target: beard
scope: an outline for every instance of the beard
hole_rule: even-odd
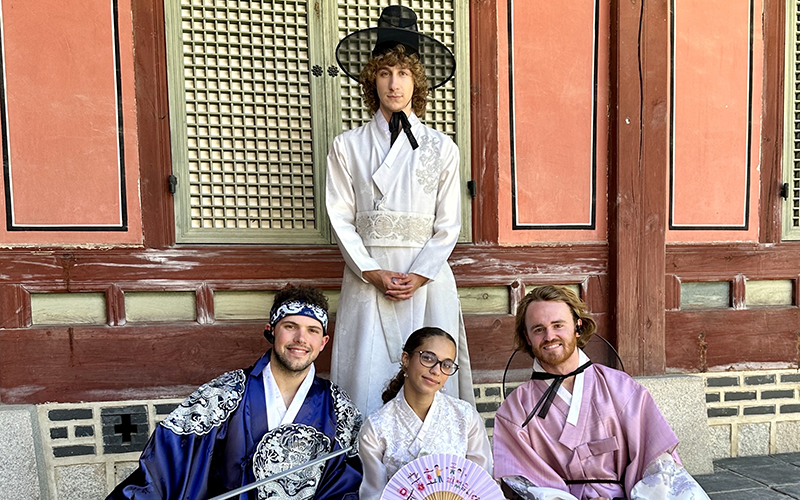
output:
[[[273,350],[275,360],[283,371],[294,373],[302,372],[308,368],[314,361],[313,357],[309,351],[309,355],[306,359],[296,360],[287,358],[283,351]]]
[[[532,351],[541,364],[549,365],[554,367],[565,363],[573,354],[577,347],[577,338],[574,333],[571,335],[567,335],[564,339],[535,347],[532,346]],[[558,342],[562,343],[562,349],[555,351],[555,352],[544,349],[547,346]]]

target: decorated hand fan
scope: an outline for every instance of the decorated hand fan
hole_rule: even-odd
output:
[[[405,465],[390,479],[383,492],[381,500],[503,500],[504,496],[500,488],[488,472],[474,462],[456,455],[446,454],[434,454],[421,457]]]

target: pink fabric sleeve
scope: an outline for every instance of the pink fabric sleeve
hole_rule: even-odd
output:
[[[527,432],[519,426],[525,419],[524,409],[519,402],[520,397],[527,394],[524,388],[518,388],[503,404],[496,414],[493,434],[494,452],[494,476],[498,479],[505,476],[522,475],[538,486],[547,486],[569,491],[563,480],[542,458],[534,449]]]
[[[621,427],[626,430],[628,445],[628,464],[625,474],[625,491],[630,492],[635,484],[641,480],[647,467],[663,453],[672,453],[678,445],[679,441],[648,391],[643,390],[631,398],[620,414]]]

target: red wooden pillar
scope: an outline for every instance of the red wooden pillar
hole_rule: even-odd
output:
[[[612,306],[613,314],[612,324],[616,327],[618,348],[628,372],[634,375],[665,373],[665,245],[668,144],[669,62],[669,0],[613,0],[611,18],[611,93],[612,97],[610,142],[609,219],[610,280],[613,284]]]

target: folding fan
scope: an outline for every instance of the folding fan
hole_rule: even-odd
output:
[[[500,488],[488,472],[474,462],[456,455],[446,454],[434,454],[418,458],[402,467],[388,482],[382,494],[382,500],[503,500],[504,496]]]

